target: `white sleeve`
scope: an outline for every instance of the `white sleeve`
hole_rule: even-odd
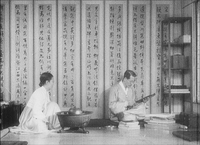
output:
[[[128,104],[128,102],[126,101],[118,101],[119,94],[117,89],[115,88],[110,90],[109,99],[109,107],[114,114],[118,113],[123,112],[125,111]]]
[[[34,94],[34,98],[33,101],[34,101],[32,109],[33,109],[33,116],[38,119],[43,120],[45,120],[45,114],[43,113],[45,101],[46,101],[46,93],[42,92],[43,91],[38,91],[38,92]]]

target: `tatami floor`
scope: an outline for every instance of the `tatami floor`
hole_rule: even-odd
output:
[[[127,130],[115,128],[98,127],[86,127],[86,130],[90,132],[88,134],[78,133],[62,133],[52,132],[44,134],[19,134],[9,133],[0,140],[3,141],[27,141],[29,145],[63,145],[105,145],[103,144],[112,145],[165,145],[200,145],[200,142],[194,141],[190,142],[177,137],[173,136],[171,132],[167,130],[147,129],[146,128],[138,129]]]

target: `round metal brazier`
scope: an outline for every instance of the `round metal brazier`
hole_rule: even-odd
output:
[[[59,132],[63,132],[64,130],[64,128],[69,127],[71,131],[75,129],[73,128],[77,128],[74,130],[78,130],[80,127],[83,131],[83,133],[88,133],[88,131],[85,131],[85,127],[88,125],[91,118],[91,116],[92,112],[90,111],[82,111],[81,114],[75,114],[71,113],[68,111],[60,111],[62,112],[58,112],[57,114],[60,124],[62,128],[63,129]]]

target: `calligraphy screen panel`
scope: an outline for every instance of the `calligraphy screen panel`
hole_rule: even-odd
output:
[[[151,90],[156,93],[155,97],[152,97],[151,102],[151,107],[152,105],[151,112],[152,113],[157,113],[161,112],[161,32],[161,21],[165,18],[173,15],[173,10],[172,6],[173,2],[171,1],[153,1],[152,6],[152,28],[154,28],[152,32],[152,36],[151,57],[151,75],[152,73],[151,80]]]
[[[103,61],[103,29],[104,31],[103,24],[104,24],[103,19],[103,1],[83,1],[82,6],[82,49],[81,58],[82,58],[81,62],[82,68],[81,72],[82,86],[82,107],[84,110],[88,110],[93,111],[93,116],[91,117],[97,118],[101,118],[103,117],[104,105],[104,101],[103,97],[104,97],[103,87],[104,75],[103,77],[104,72]]]
[[[152,93],[150,89],[150,38],[150,2],[148,1],[130,1],[129,4],[129,24],[128,31],[129,35],[128,58],[128,69],[130,69],[134,71],[137,75],[135,82],[133,86],[134,93],[136,98],[139,99],[144,97]]]
[[[105,12],[106,12],[105,17],[105,68],[105,72],[106,76],[105,77],[106,82],[105,83],[106,89],[110,88],[113,85],[119,81],[123,76],[123,74],[127,68],[127,10],[126,5],[127,5],[126,1],[106,1]]]
[[[33,91],[33,12],[32,8],[33,6],[32,1],[11,1],[11,54],[11,100],[16,100],[14,101],[23,103],[27,102],[29,98]]]
[[[109,115],[108,103],[109,101],[109,88],[113,85],[121,80],[125,71],[127,68],[127,57],[128,59],[127,52],[127,2],[122,0],[123,1],[106,1],[105,4],[105,111],[106,109],[105,113],[106,119]]]
[[[10,101],[10,84],[9,86],[10,78],[10,70],[9,72],[10,66],[10,60],[9,37],[9,5],[8,1],[1,1],[0,6],[0,31],[1,35],[0,40],[0,81],[0,101]]]
[[[58,4],[58,58],[58,99],[59,105],[62,109],[63,110],[69,110],[69,108],[75,106],[79,108],[80,108],[80,54],[80,2],[78,1],[59,1]]]
[[[39,86],[39,80],[41,73],[46,72],[51,72],[54,77],[54,84],[53,89],[50,93],[50,96],[51,100],[57,102],[57,56],[57,48],[56,44],[57,38],[56,39],[57,34],[57,30],[56,23],[57,19],[56,18],[56,1],[54,0],[47,1],[35,0],[34,3],[34,41],[34,74],[35,72],[34,79],[34,86],[36,90]]]

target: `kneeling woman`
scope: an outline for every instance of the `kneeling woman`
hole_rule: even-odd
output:
[[[40,85],[39,83],[40,88],[36,89],[30,98],[19,119],[19,126],[20,130],[33,132],[42,133],[40,132],[45,132],[52,129],[56,129],[60,128],[60,124],[57,117],[56,113],[60,111],[60,109],[58,105],[54,102],[51,102],[49,96],[49,91],[53,88],[54,80],[52,73],[46,72],[42,74],[41,73],[40,80]]]

